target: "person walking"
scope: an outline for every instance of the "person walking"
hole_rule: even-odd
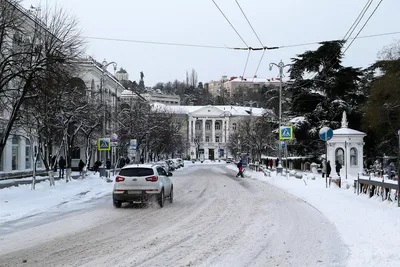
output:
[[[128,156],[127,156],[125,160],[126,165],[128,165],[130,162],[130,160]]]
[[[119,160],[119,168],[123,168],[125,165],[125,159],[121,156]]]
[[[66,161],[63,157],[62,155],[59,160],[59,163],[58,163],[60,171],[59,169],[59,177],[62,178],[63,178],[64,174],[64,170],[66,166]]]
[[[81,158],[80,161],[78,165],[78,169],[80,173],[81,178],[83,175],[83,169],[85,165],[85,164],[82,160]]]
[[[107,169],[111,169],[111,163],[110,159],[107,159],[106,162],[106,167]]]
[[[336,160],[335,165],[335,169],[338,176],[340,177],[340,171],[342,167],[342,165],[338,162],[340,161]]]
[[[238,169],[238,172],[236,176],[237,177],[242,176],[240,177],[244,178],[243,171],[243,166],[242,161],[239,161],[237,165]]]
[[[322,163],[322,178],[324,178],[327,172],[327,164],[325,158]]]
[[[331,169],[330,161],[327,161],[326,168],[326,175],[328,179],[330,177]]]
[[[271,158],[269,162],[270,168],[271,170],[273,167],[273,161]]]

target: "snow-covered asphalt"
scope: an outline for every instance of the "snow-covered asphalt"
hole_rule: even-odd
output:
[[[271,185],[254,179],[235,178],[236,173],[222,165],[196,165],[177,170],[172,178],[174,183],[175,199],[173,204],[166,202],[166,206],[161,209],[157,206],[144,208],[126,206],[121,209],[113,209],[110,196],[106,196],[110,201],[105,203],[101,198],[98,206],[84,212],[70,214],[54,221],[0,236],[0,266],[170,266],[341,266],[345,266],[349,253],[333,225],[317,210],[299,198],[294,197]]]

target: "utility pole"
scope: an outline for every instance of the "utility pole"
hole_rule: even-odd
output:
[[[272,70],[273,66],[274,66],[278,67],[279,71],[280,82],[279,97],[279,131],[281,131],[282,121],[282,90],[283,84],[282,80],[283,76],[283,69],[286,67],[291,66],[288,64],[289,65],[285,65],[281,60],[278,64],[274,63],[270,63],[269,67],[270,71]],[[282,143],[279,137],[279,148],[278,155],[279,163],[277,167],[277,173],[281,173],[282,171]]]
[[[102,72],[100,88],[101,98],[101,102],[103,106],[102,108],[103,110],[102,134],[102,138],[106,138],[106,102],[105,87],[104,82],[105,84],[105,74],[107,71],[107,67],[112,64],[115,72],[117,68],[117,63],[113,62],[108,63],[105,59],[102,63]],[[102,151],[101,156],[101,160],[105,165],[107,152],[106,151]]]
[[[400,128],[398,131],[399,146],[398,149],[397,167],[398,169],[397,173],[398,187],[397,193],[398,207],[400,207]]]

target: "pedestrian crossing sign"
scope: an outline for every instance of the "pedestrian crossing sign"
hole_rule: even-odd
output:
[[[293,131],[292,126],[282,126],[280,129],[279,134],[280,140],[292,140],[293,138]]]
[[[97,147],[98,145],[98,150],[101,151],[105,151],[110,150],[111,145],[110,142],[110,138],[99,138],[98,140]]]

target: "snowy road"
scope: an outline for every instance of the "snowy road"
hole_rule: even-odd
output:
[[[103,205],[83,213],[74,214],[53,222],[0,236],[0,266],[240,266],[345,266],[348,250],[340,239],[336,230],[319,211],[298,198],[292,196],[277,188],[257,180],[235,178],[235,173],[221,165],[205,165],[199,166],[187,167],[174,173],[175,199],[173,204],[167,203],[163,210],[157,207],[139,208],[128,206],[121,209],[114,209],[110,201],[104,206],[104,199],[98,201]]]

